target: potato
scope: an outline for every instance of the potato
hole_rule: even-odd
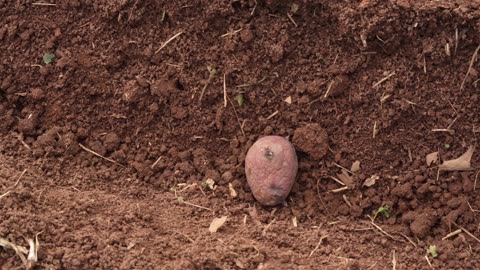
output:
[[[295,180],[298,168],[297,156],[294,147],[286,138],[278,136],[265,136],[256,141],[250,148],[247,153],[245,161],[245,168],[247,181],[252,191],[254,197],[262,204],[268,206],[272,206],[284,203],[286,198],[290,192]]]

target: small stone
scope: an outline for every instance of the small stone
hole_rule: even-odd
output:
[[[161,97],[168,97],[176,91],[177,89],[175,82],[176,81],[165,79],[161,79],[161,80],[154,82],[150,87],[151,94]]]
[[[139,100],[141,93],[139,85],[138,86],[135,80],[130,80],[132,81],[128,81],[123,88],[122,100],[123,100],[130,103],[131,102],[135,102]]]
[[[345,92],[349,85],[350,81],[349,77],[345,75],[340,75],[336,77],[335,77],[332,82],[330,86],[329,95],[334,97],[339,96]]]
[[[31,34],[31,32],[27,30],[27,31],[24,32],[20,34],[20,38],[25,41],[29,39]]]
[[[106,156],[105,155],[107,151],[106,149],[100,141],[97,140],[90,143],[89,142],[89,146],[90,150],[91,150],[102,156]]]
[[[120,140],[117,134],[112,132],[111,132],[107,134],[106,135],[104,141],[104,145],[107,151],[110,151],[117,150],[120,144]]]
[[[283,59],[285,51],[283,46],[280,44],[276,44],[272,45],[268,51],[269,51],[270,56],[273,63],[277,63],[281,60]]]
[[[28,96],[34,100],[41,100],[45,98],[45,94],[43,90],[39,88],[32,88]]]
[[[233,180],[233,176],[231,172],[229,171],[226,172],[222,174],[222,179],[227,182],[231,182],[229,181]]]
[[[48,66],[42,66],[39,70],[40,74],[43,76],[45,76],[49,74],[49,70]]]
[[[240,38],[242,42],[247,43],[248,43],[254,39],[254,34],[251,29],[247,29],[249,28],[242,30],[240,33]]]
[[[149,85],[148,81],[144,78],[140,76],[136,76],[136,80],[139,86],[144,87],[142,88],[147,88]]]

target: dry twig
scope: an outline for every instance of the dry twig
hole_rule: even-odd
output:
[[[459,228],[468,235],[474,239],[478,242],[480,243],[480,239],[478,238],[470,232],[468,231],[463,227],[454,222],[452,222],[453,224]]]
[[[403,237],[416,248],[419,246],[412,240],[407,236],[404,234],[399,232],[398,234],[399,234]]]
[[[268,116],[266,119],[269,120],[279,113],[278,109],[277,111],[276,111]]]
[[[385,231],[379,226],[373,222],[370,222],[370,224],[374,226],[376,228],[382,233],[391,239],[395,241],[402,242],[404,242],[398,239],[397,239],[390,234]]]
[[[309,258],[316,252],[322,243],[324,239],[328,237],[328,235],[324,235],[320,237],[319,241],[316,246],[310,253],[308,257]]]
[[[36,2],[35,2],[33,3],[32,4],[32,5],[37,6],[57,6],[57,4],[53,3]]]
[[[8,191],[4,193],[5,194],[0,195],[0,199],[7,196],[10,192],[11,194],[11,191]]]
[[[480,173],[480,169],[476,174],[474,182],[474,192],[476,189],[478,177]]]
[[[229,32],[225,34],[221,35],[221,37],[225,37],[228,36],[233,35],[243,30],[243,28],[240,28],[240,29]]]
[[[209,72],[209,76],[203,88],[202,89],[199,99],[200,104],[202,100],[202,99],[206,89],[207,89],[213,78],[216,72],[215,68],[208,66],[207,68]]]
[[[224,72],[223,81],[223,85],[224,101],[224,106],[226,109],[227,105],[227,95],[226,80],[226,75]]]
[[[394,73],[396,72],[393,72],[391,73],[385,77],[383,78],[372,86],[374,88],[375,88],[381,84],[386,81],[391,77],[396,74]]]
[[[276,218],[274,218],[271,222],[266,225],[262,232],[262,236],[265,236],[267,231],[276,220]]]
[[[425,258],[429,266],[433,269],[433,267],[428,257],[428,255],[425,255]]]
[[[243,127],[245,122],[244,120],[243,124],[241,123],[239,118],[237,112],[233,103],[227,95],[227,98],[230,103],[232,107],[236,118],[238,123],[243,136],[245,136],[245,133]]]
[[[159,53],[163,48],[176,38],[182,34],[183,34],[183,31],[182,31],[178,33],[173,36],[163,43],[155,52],[155,54]]]
[[[294,25],[296,27],[298,27],[298,25],[294,20],[292,16],[288,13],[287,12],[287,16]]]
[[[332,190],[330,191],[333,193],[338,193],[349,189],[349,187],[345,186],[340,188]]]
[[[343,186],[346,186],[346,184],[337,178],[336,178],[332,176],[330,176],[331,179]]]
[[[13,187],[16,187],[20,181],[20,180],[26,172],[27,170],[28,169],[24,169],[24,170],[17,179]]]
[[[154,169],[157,164],[159,163],[162,158],[162,156],[161,156],[151,165],[151,169]]]
[[[396,270],[397,261],[396,258],[395,250],[393,250],[392,253],[393,253],[392,256],[392,269],[395,270]]]
[[[461,91],[462,90],[467,79],[470,74],[470,72],[477,57],[478,53],[480,49],[480,44],[476,49],[473,54],[470,62],[469,67],[464,78],[460,87]]]
[[[198,208],[206,210],[213,212],[215,211],[213,210],[210,208],[209,208],[202,206],[191,203],[183,200],[178,200],[181,202],[187,205]]]
[[[124,167],[124,166],[112,159],[105,157],[90,149],[86,147],[80,143],[79,142],[79,146],[84,150],[94,155],[110,162],[118,165]]]
[[[457,235],[461,233],[462,231],[462,229],[459,229],[457,230],[446,235],[446,236],[442,238],[442,241],[447,240],[447,239]]]

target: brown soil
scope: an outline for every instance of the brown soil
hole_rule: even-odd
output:
[[[480,194],[476,185],[479,170],[438,173],[437,164],[427,165],[424,156],[438,150],[442,161],[460,156],[471,145],[477,145],[480,134],[479,63],[473,56],[480,41],[480,1],[415,1],[411,0],[315,1],[238,0],[234,1],[74,0],[57,1],[55,6],[36,5],[34,1],[0,1],[0,197],[0,211],[0,236],[20,245],[28,246],[26,240],[41,232],[38,269],[430,269],[426,257],[435,269],[478,269],[480,242],[472,236],[480,237]],[[264,208],[255,201],[244,178],[245,153],[258,137],[269,134],[298,138],[299,175],[285,206]],[[0,269],[22,269],[22,262],[11,249],[0,249]],[[213,219],[228,215],[226,223],[215,234],[207,231]],[[391,206],[389,219],[379,213],[373,226],[369,220],[375,210],[384,205]],[[354,161],[360,161],[360,170],[352,174],[340,168],[350,169]],[[325,132],[328,136],[328,150],[314,149],[313,141],[323,148]],[[475,151],[471,166],[478,169],[480,153]],[[441,238],[461,227],[466,230],[445,240]],[[331,192],[342,187],[332,177],[344,181],[349,190]],[[56,56],[49,65],[42,60],[46,52]],[[437,258],[425,252],[430,245],[436,245]],[[213,191],[204,184],[209,177],[216,182]],[[307,124],[319,124],[325,131],[305,128]],[[224,75],[229,99],[224,107]],[[237,103],[237,94],[243,95],[243,105]],[[100,159],[85,148],[105,157]],[[291,104],[283,101],[290,96]],[[322,138],[311,137],[317,132]]]

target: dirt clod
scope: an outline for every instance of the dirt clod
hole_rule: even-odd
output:
[[[438,217],[436,213],[433,209],[427,209],[426,211],[421,214],[416,216],[413,221],[410,225],[410,229],[415,236],[421,239],[425,238],[430,232],[430,231],[432,227],[438,219]]]
[[[293,136],[293,141],[294,145],[304,152],[308,154],[311,158],[315,160],[319,160],[323,158],[326,154],[328,150],[328,136],[326,130],[318,124],[308,124],[304,126],[296,129]]]

